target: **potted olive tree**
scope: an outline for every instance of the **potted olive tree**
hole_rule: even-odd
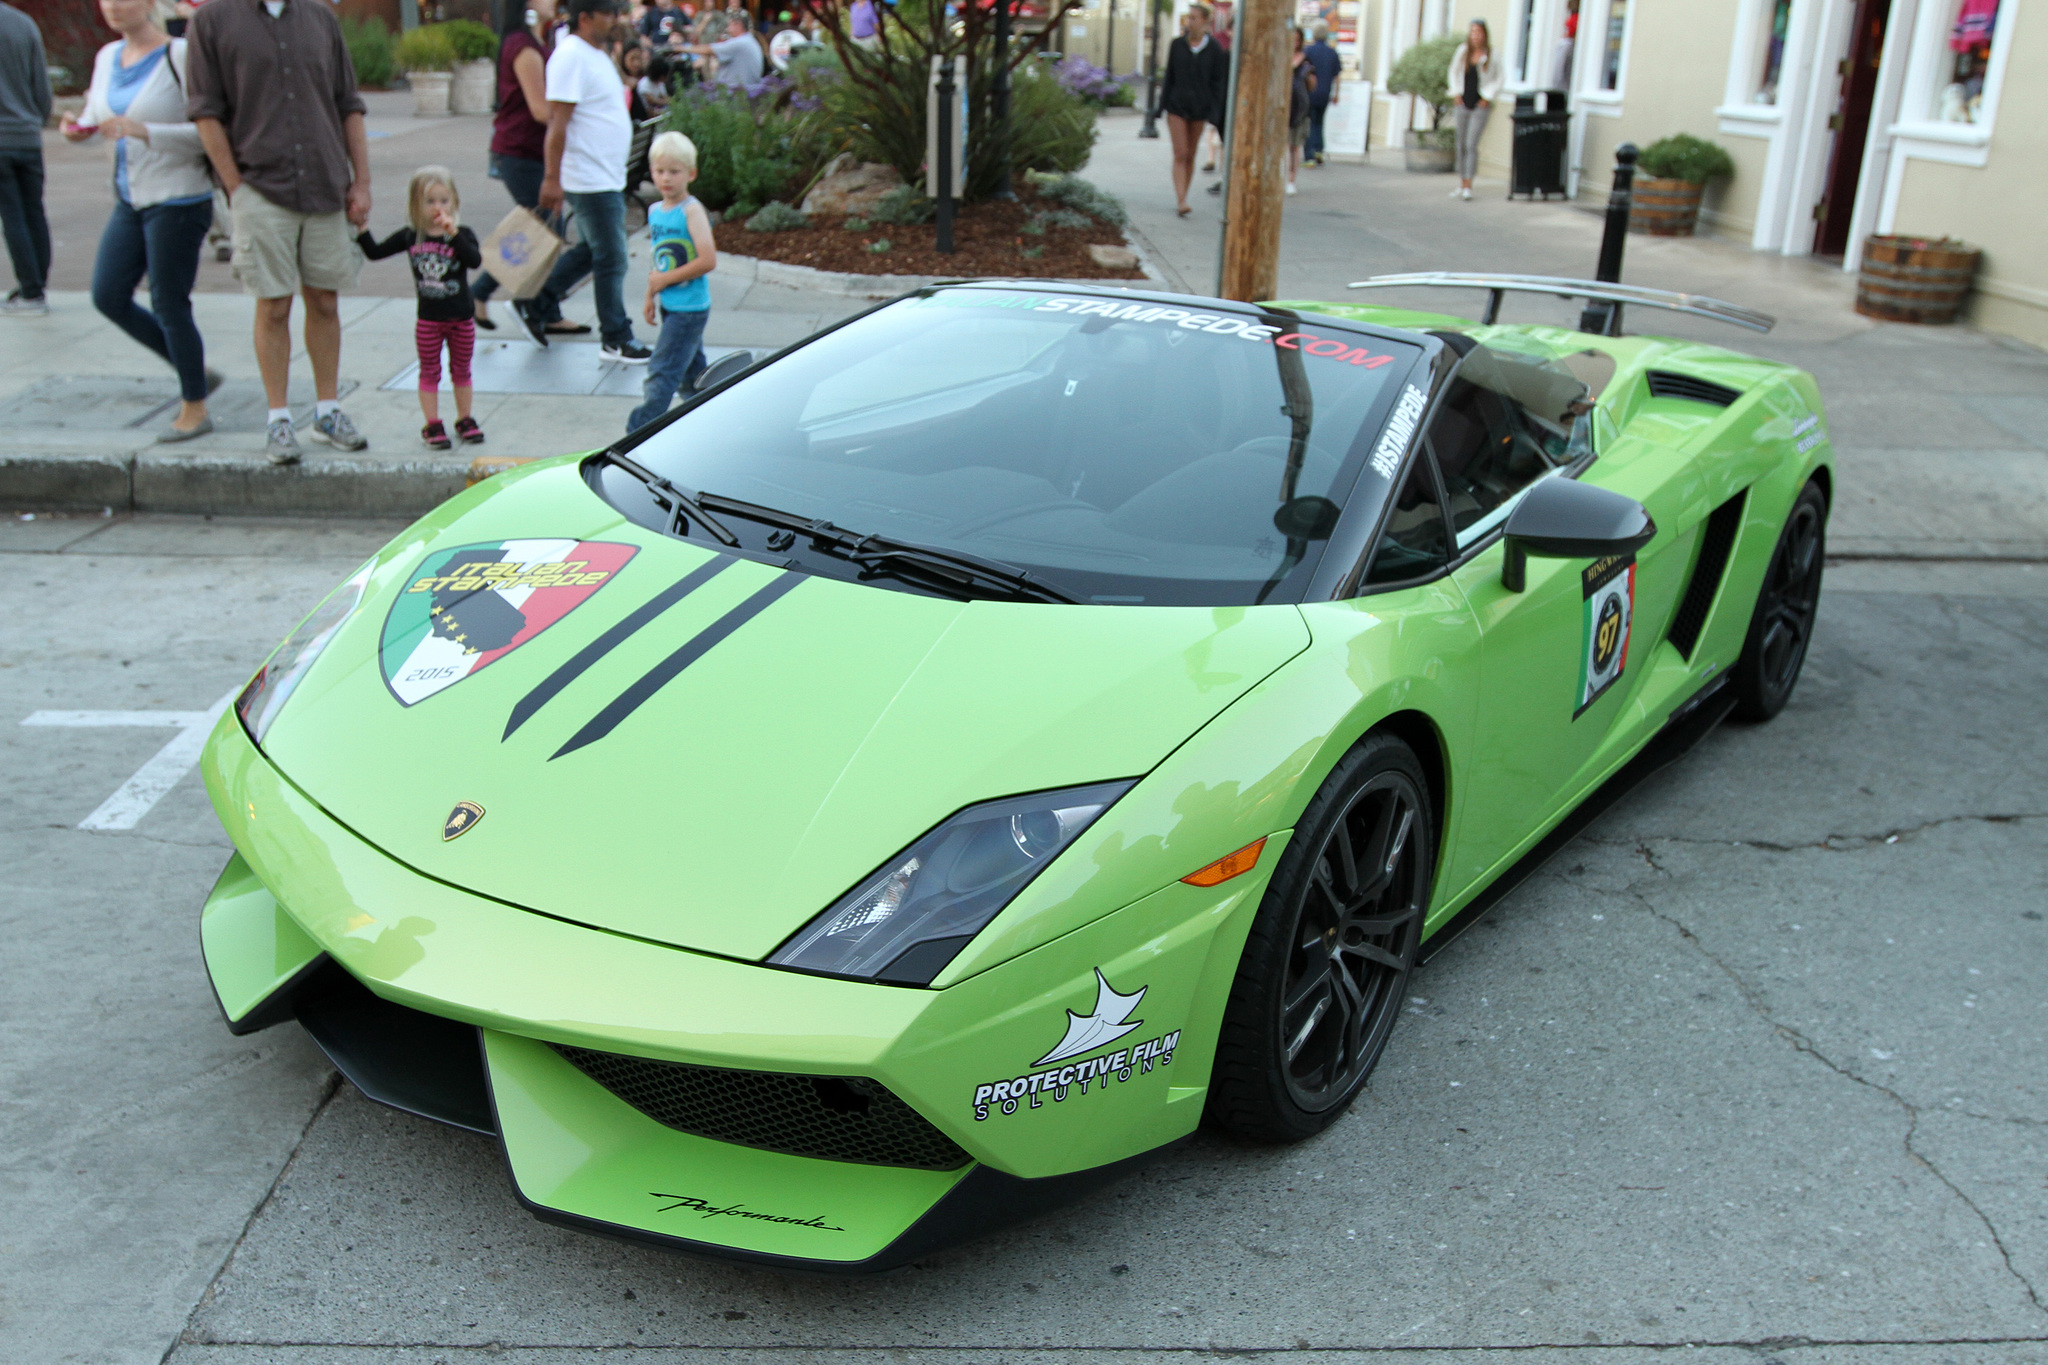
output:
[[[1658,140],[1640,154],[1635,175],[1629,230],[1654,235],[1693,235],[1705,186],[1708,181],[1733,175],[1735,167],[1727,152],[1718,144],[1685,134],[1675,134]]]
[[[1427,129],[1407,129],[1404,147],[1405,166],[1408,171],[1446,173],[1455,169],[1455,131],[1442,122],[1453,101],[1447,77],[1453,54],[1465,37],[1461,31],[1422,41],[1408,48],[1393,65],[1386,85],[1389,93],[1411,95],[1428,106],[1431,112],[1431,126]]]
[[[397,44],[396,62],[408,75],[409,83],[415,94],[415,114],[422,117],[445,116],[451,112],[450,91],[455,54],[453,45],[440,24],[416,28],[402,35]]]
[[[448,36],[454,55],[450,101],[452,112],[458,116],[491,113],[495,104],[497,37],[488,26],[473,20],[457,19],[437,26]]]

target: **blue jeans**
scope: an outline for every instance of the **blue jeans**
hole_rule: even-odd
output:
[[[683,385],[694,382],[707,367],[701,342],[710,310],[670,311],[663,309],[660,334],[653,349],[643,392],[643,403],[628,417],[627,430],[631,432],[663,415]]]
[[[190,295],[198,270],[201,250],[212,222],[212,198],[185,205],[159,204],[140,210],[118,200],[101,237],[91,283],[94,306],[141,344],[165,358],[178,372],[182,397],[192,403],[206,398],[204,343],[194,321]],[[151,310],[135,304],[134,290],[146,274],[150,282]]]
[[[559,217],[540,213],[538,205],[540,188],[546,168],[541,160],[491,153],[491,166],[515,203],[551,221],[551,226],[560,229]],[[488,302],[499,286],[499,280],[487,273],[481,273],[473,283],[472,296],[477,303]],[[559,304],[544,304],[538,317],[544,323],[560,320]]]
[[[623,301],[623,282],[628,262],[623,193],[615,191],[571,192],[564,197],[577,223],[580,240],[560,257],[535,303],[538,308],[559,310],[562,299],[586,276],[591,276],[602,341],[614,345],[634,341],[634,332]]]
[[[1322,105],[1311,104],[1309,116],[1309,126],[1304,153],[1306,158],[1316,158],[1323,155],[1325,147],[1325,120],[1329,105],[1325,101]]]
[[[31,149],[0,149],[0,228],[4,228],[5,242],[22,297],[36,300],[43,296],[51,258],[51,240],[44,208],[44,161],[40,147]]]

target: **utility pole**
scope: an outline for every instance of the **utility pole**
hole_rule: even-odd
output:
[[[1232,102],[1229,118],[1222,259],[1217,292],[1222,297],[1248,302],[1272,298],[1277,291],[1277,270],[1287,154],[1287,117],[1290,88],[1288,10],[1285,0],[1237,0],[1236,37],[1232,47]]]
[[[1144,121],[1138,135],[1141,139],[1156,139],[1160,136],[1157,126],[1158,102],[1158,46],[1159,26],[1162,15],[1160,7],[1161,0],[1143,0],[1149,15],[1149,31]]]

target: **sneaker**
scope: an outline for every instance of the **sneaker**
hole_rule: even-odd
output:
[[[548,336],[544,323],[532,313],[530,305],[516,301],[512,307],[513,316],[523,334],[541,348],[546,348],[549,344]]]
[[[1285,194],[1291,196],[1297,194],[1297,188],[1294,182],[1288,182],[1285,187]]]
[[[1455,199],[1466,197],[1466,192],[1461,187],[1454,188],[1449,192],[1448,197]]]
[[[628,364],[647,364],[653,353],[651,349],[640,344],[635,340],[629,339],[617,344],[607,342],[603,346],[601,352],[603,359]]]
[[[359,433],[345,413],[338,408],[323,417],[316,417],[310,434],[315,438],[345,451],[363,450],[369,442]]]
[[[287,418],[281,418],[268,423],[265,455],[273,465],[285,466],[299,463],[302,457],[302,450],[296,438],[293,422]]]
[[[437,419],[426,423],[422,429],[421,436],[425,445],[434,450],[447,450],[451,448],[452,443],[447,431],[442,422]]]
[[[1208,186],[1206,192],[1210,194],[1220,195],[1222,192],[1222,183],[1220,180]]]
[[[25,298],[21,290],[17,289],[7,295],[4,301],[0,301],[0,314],[29,316],[34,315],[46,315],[50,312],[46,297],[40,295],[34,298]]]
[[[455,432],[462,442],[472,444],[483,444],[486,439],[483,430],[473,417],[461,417],[456,423]]]
[[[1465,201],[1470,201],[1472,198],[1472,191],[1468,188],[1463,188],[1460,193],[1460,198]]]

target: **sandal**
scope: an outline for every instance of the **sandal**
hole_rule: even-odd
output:
[[[436,450],[449,450],[453,444],[442,422],[436,420],[425,423],[421,434],[423,442],[428,448]]]
[[[1182,217],[1186,217],[1190,215],[1192,211],[1190,206],[1184,204],[1177,207],[1177,216]]]
[[[458,419],[455,425],[455,433],[463,443],[482,444],[486,439],[483,430],[473,417],[466,416]]]

